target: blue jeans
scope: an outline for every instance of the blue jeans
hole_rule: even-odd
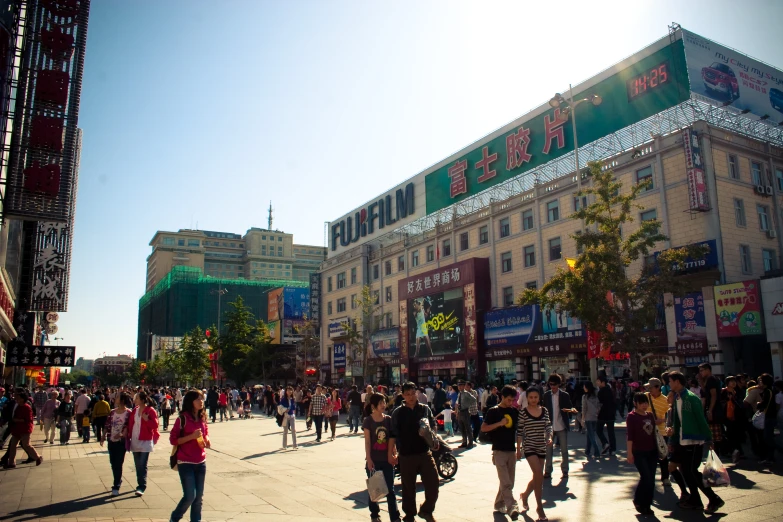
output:
[[[647,451],[633,451],[634,463],[640,475],[640,479],[637,485],[634,496],[634,501],[640,508],[650,508],[653,498],[655,487],[655,475],[658,464],[657,453],[657,449]]]
[[[170,517],[171,521],[177,522],[182,519],[186,511],[190,508],[190,522],[200,522],[206,471],[206,462],[198,464],[178,464],[178,470],[183,490],[183,497],[175,508]]]
[[[594,456],[596,457],[600,456],[601,451],[597,443],[596,438],[596,431],[597,421],[585,421],[586,431],[586,438],[587,444],[585,452],[587,456],[589,456],[592,448],[594,449]]]
[[[134,464],[135,464],[138,488],[142,491],[146,491],[147,479],[147,465],[149,457],[149,452],[133,452]]]
[[[362,406],[352,405],[351,404],[349,414],[349,430],[358,430],[360,428],[361,422]]]
[[[400,514],[396,502],[396,496],[394,490],[394,467],[389,463],[385,461],[374,461],[375,471],[382,471],[389,491],[387,498],[387,507],[391,522],[400,518]],[[371,513],[371,517],[376,517],[380,516],[380,507],[378,503],[369,500],[369,508]],[[368,478],[372,475],[365,465],[365,469]]]

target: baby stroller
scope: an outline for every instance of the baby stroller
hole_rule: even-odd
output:
[[[245,402],[238,405],[237,414],[240,419],[247,419],[252,418],[252,411],[249,401],[245,401]]]

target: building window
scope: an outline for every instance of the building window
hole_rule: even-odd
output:
[[[755,185],[762,185],[762,167],[761,163],[751,161],[751,165],[752,183]]]
[[[486,226],[482,226],[479,230],[479,244],[484,244],[488,243],[488,227]]]
[[[351,297],[351,308],[352,310],[357,308],[357,296],[356,294],[352,294]]]
[[[536,290],[537,288],[537,281],[530,281],[525,284],[525,286],[526,288]]]
[[[416,250],[412,252],[411,253],[411,267],[417,267],[419,264],[419,252],[420,251]]]
[[[575,212],[587,206],[587,196],[582,196],[581,198],[578,196],[574,196],[573,199],[573,208]]]
[[[647,182],[649,179],[649,187],[645,190],[651,190],[654,188],[653,181],[653,172],[651,165],[636,171],[636,178],[637,184]]]
[[[327,279],[327,292],[331,292],[333,289],[332,277],[330,275]]]
[[[178,239],[177,243],[179,247],[180,246],[185,246],[185,240],[183,239]]]
[[[757,205],[757,211],[759,219],[759,224],[760,230],[765,231],[769,230],[769,208],[764,205]]]
[[[447,239],[443,241],[443,256],[446,257],[451,255],[451,244],[450,239]]]
[[[577,255],[581,255],[583,253],[584,249],[583,245],[580,244],[578,240],[579,236],[581,236],[582,232],[580,229],[579,231],[575,231],[574,235],[576,250]]]
[[[350,269],[350,282],[352,285],[357,283],[357,269],[358,268],[354,267]]]
[[[742,199],[734,198],[735,221],[737,226],[742,227],[746,227],[746,219],[744,206],[744,202]]]
[[[175,240],[174,242],[174,238],[173,238],[168,237],[163,239],[163,245],[170,246],[174,246]]]
[[[526,268],[535,266],[535,248],[533,244],[528,246],[524,247],[523,251],[524,255],[524,265]]]
[[[523,231],[534,229],[533,209],[529,209],[522,212],[522,225]]]
[[[337,288],[340,289],[345,287],[346,285],[346,276],[345,272],[343,272],[337,274]]]
[[[642,222],[655,220],[657,219],[657,211],[656,209],[653,209],[642,212],[640,215],[640,218]]]
[[[764,272],[768,272],[776,270],[776,255],[774,250],[763,249],[762,252],[764,268]]]
[[[387,303],[393,302],[392,301],[392,287],[388,285],[385,289],[385,299]]]
[[[555,200],[547,203],[547,222],[551,223],[559,220],[559,200]]]
[[[549,257],[550,261],[557,260],[561,259],[562,255],[561,242],[560,237],[549,239]]]
[[[392,274],[392,265],[391,261],[387,261],[389,260],[385,261],[384,266],[385,275],[388,276]]]
[[[469,247],[469,232],[465,232],[460,234],[460,251],[464,251],[468,249]]]
[[[741,269],[743,274],[752,274],[752,268],[750,254],[750,247],[746,245],[740,245],[740,251]]]
[[[373,303],[376,305],[380,304],[380,291],[378,290],[374,290],[373,293]]]
[[[501,260],[502,272],[505,273],[512,271],[512,256],[511,252],[506,252],[501,254]]]
[[[655,269],[656,263],[656,259],[655,255],[648,255],[643,258],[643,268],[645,272],[650,273]]]
[[[401,272],[405,270],[405,260],[404,255],[402,255],[398,257],[398,272]]]
[[[505,287],[502,289],[503,295],[503,306],[506,307],[513,306],[514,300],[513,287]]]
[[[778,187],[778,191],[783,191],[783,170],[779,169],[776,169],[776,176]]]
[[[427,262],[431,262],[435,260],[435,249],[434,245],[428,245],[426,248],[426,258]]]
[[[282,236],[278,236],[277,240],[280,242],[284,241],[283,240]]]
[[[737,156],[733,154],[728,154],[728,171],[730,179],[740,180],[740,174],[738,164]]]
[[[330,300],[327,304],[327,315],[331,315],[333,312],[332,302]]]
[[[374,264],[372,270],[373,276],[373,280],[375,280],[379,279],[380,275],[380,268],[378,264]]]
[[[504,218],[500,220],[500,228],[499,230],[500,234],[501,239],[510,235],[510,227],[509,218]]]
[[[337,300],[337,311],[338,313],[347,311],[346,310],[346,300],[345,298],[341,298]]]
[[[392,328],[393,324],[392,317],[392,313],[390,312],[385,314],[385,324],[386,328]]]

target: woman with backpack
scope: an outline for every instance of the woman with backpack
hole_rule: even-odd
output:
[[[111,494],[113,496],[118,496],[122,480],[122,472],[126,451],[128,436],[128,427],[130,416],[130,410],[126,409],[126,404],[128,397],[126,393],[122,392],[116,392],[114,401],[115,407],[109,414],[105,423],[106,437],[108,440],[108,450],[110,462],[113,474],[113,484]]]
[[[147,466],[150,453],[154,450],[154,445],[159,438],[158,427],[158,417],[154,407],[150,406],[147,392],[140,391],[134,398],[134,407],[129,419],[128,430],[130,451],[132,452],[136,469],[137,483],[136,496],[142,496],[146,490],[147,480]]]
[[[209,436],[203,394],[199,391],[194,389],[188,391],[184,396],[181,412],[176,421],[170,434],[170,443],[176,447],[176,453],[177,469],[183,490],[183,496],[169,518],[173,522],[179,522],[190,507],[191,513],[190,519],[194,521],[200,521],[206,472],[206,449],[211,447]]]

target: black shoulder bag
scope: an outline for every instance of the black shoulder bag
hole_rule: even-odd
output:
[[[177,470],[178,461],[177,456],[179,446],[178,444],[173,446],[171,455],[169,460],[170,468],[174,470]],[[184,436],[185,420],[184,414],[180,416],[181,425],[180,428],[180,437]]]

